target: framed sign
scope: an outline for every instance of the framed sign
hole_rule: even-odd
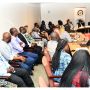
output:
[[[79,19],[80,21],[80,19],[83,20],[85,23],[86,15],[86,8],[84,7],[78,7],[74,9],[74,25],[76,25]]]

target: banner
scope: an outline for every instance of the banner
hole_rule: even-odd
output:
[[[80,19],[84,21],[85,23],[86,12],[86,8],[84,7],[78,7],[80,8],[75,8],[74,11],[74,25],[77,25],[78,20]]]

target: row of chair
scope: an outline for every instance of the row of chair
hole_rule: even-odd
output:
[[[61,78],[61,76],[54,76],[52,72],[51,65],[51,59],[47,49],[46,47],[44,50],[44,55],[42,59],[42,63],[46,72],[48,79],[48,85],[46,82],[43,77],[40,76],[39,81],[40,88],[41,87],[47,87],[45,86],[52,87],[58,87],[59,85],[60,84],[56,82],[52,79],[57,78]],[[41,83],[40,81],[41,79]]]

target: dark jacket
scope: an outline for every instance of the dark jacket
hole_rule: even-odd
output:
[[[19,32],[18,37],[21,41],[25,43],[25,47],[29,47],[29,46],[26,40],[22,34],[20,33]]]

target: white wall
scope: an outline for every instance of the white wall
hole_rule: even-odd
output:
[[[90,8],[90,4],[86,4],[82,3],[84,4],[75,3],[77,4],[73,3],[41,3],[41,5],[38,3],[16,3],[2,4],[1,2],[0,7],[0,40],[2,36],[2,34],[3,32],[8,31],[10,31],[8,30],[12,27],[16,27],[17,28],[21,26],[28,25],[29,27],[29,33],[32,30],[33,26],[34,23],[36,22],[40,23],[41,20],[45,20],[46,22],[51,21],[53,21],[53,23],[57,24],[57,21],[60,19],[64,21],[64,23],[66,19],[69,18],[72,20],[74,19],[73,16],[74,18],[73,13],[73,9],[77,7],[86,7],[87,11],[86,12],[86,22],[90,21],[90,10],[89,12]]]
[[[40,4],[36,4],[38,3],[34,4],[36,3],[32,4],[28,4],[28,8],[27,6],[28,10],[27,8],[28,21],[27,19],[29,27],[29,31],[31,31],[33,27],[33,24],[36,22],[40,23],[41,19],[41,15]]]
[[[64,24],[65,22],[68,18],[72,20],[73,22],[74,18],[74,8],[79,7],[86,7],[86,22],[90,21],[90,4],[88,3],[42,3],[41,6],[41,20],[45,20],[47,24],[48,21],[52,21],[53,23],[57,24],[57,21],[60,19],[64,21]]]
[[[29,27],[29,33],[32,28],[34,23],[35,22],[40,22],[40,17],[41,19],[40,12],[40,4],[33,4],[29,3],[31,4],[27,3],[12,3],[14,4],[10,3],[8,4],[0,4],[0,40],[2,36],[3,31],[4,32],[9,31],[10,28],[13,27],[19,28],[21,26],[28,25]]]

